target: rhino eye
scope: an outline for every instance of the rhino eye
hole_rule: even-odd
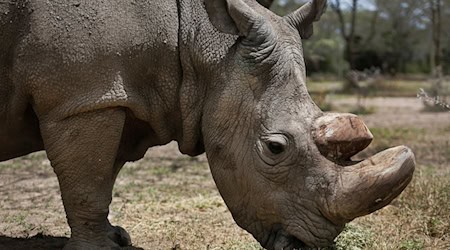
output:
[[[261,137],[257,144],[258,153],[261,159],[267,164],[273,166],[278,164],[283,161],[287,157],[287,153],[289,145],[289,141],[287,137],[283,134],[277,133],[265,135]]]
[[[282,143],[272,141],[268,143],[268,148],[272,153],[277,155],[278,154],[282,153],[284,150],[284,145],[280,144]]]

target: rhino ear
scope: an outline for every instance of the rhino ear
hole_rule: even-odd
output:
[[[313,22],[318,21],[323,13],[325,12],[327,4],[327,0],[312,0],[301,7],[294,12],[286,16],[285,19],[293,26],[298,30],[300,35],[302,39],[306,39],[310,37],[313,33]]]
[[[211,22],[215,28],[224,33],[235,35],[244,36],[248,36],[253,26],[258,23],[263,21],[262,17],[251,8],[245,3],[241,0],[205,0],[205,7]]]

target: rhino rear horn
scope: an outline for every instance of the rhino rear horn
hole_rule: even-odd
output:
[[[312,0],[301,7],[294,12],[286,16],[285,19],[293,26],[298,30],[300,35],[302,39],[306,39],[310,37],[313,33],[313,22],[318,21],[323,13],[325,12],[327,4],[327,0]]]

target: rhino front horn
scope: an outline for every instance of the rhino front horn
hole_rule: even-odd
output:
[[[361,151],[371,143],[373,136],[362,120],[357,115],[349,114],[327,113],[315,120],[313,128],[313,137],[318,148],[322,155],[333,161],[338,161],[349,160],[350,157]]]
[[[410,149],[404,146],[397,146],[383,151],[365,160],[350,166],[335,168],[338,174],[336,188],[327,201],[328,209],[323,211],[332,221],[340,223],[350,221],[357,217],[369,214],[387,205],[403,191],[412,179],[415,166],[415,160],[414,155]]]

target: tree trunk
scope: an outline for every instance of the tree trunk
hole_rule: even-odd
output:
[[[442,73],[442,69],[441,60],[442,56],[441,45],[441,31],[442,27],[441,22],[441,0],[430,0],[431,13],[432,37],[432,44],[430,60],[431,71],[434,77],[439,77]]]
[[[358,0],[352,0],[351,17],[350,26],[348,27],[345,21],[344,16],[342,12],[341,5],[341,0],[335,0],[330,3],[331,7],[337,15],[339,20],[340,26],[340,32],[345,42],[345,52],[344,59],[349,63],[350,69],[355,69],[355,43],[354,45],[355,39],[355,32],[357,20],[356,17]]]

